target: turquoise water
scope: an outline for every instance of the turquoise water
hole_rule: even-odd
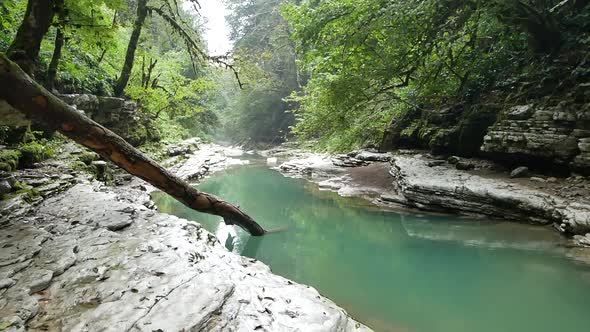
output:
[[[263,261],[276,273],[299,282],[311,285],[343,307],[354,317],[378,331],[439,332],[544,332],[590,331],[590,269],[564,258],[559,236],[548,230],[510,223],[503,223],[454,217],[411,214],[380,210],[359,199],[343,198],[333,193],[319,191],[316,186],[300,179],[287,178],[262,166],[245,166],[218,173],[198,186],[201,190],[216,194],[240,206],[267,228],[289,226],[287,231],[256,238],[219,222],[219,218],[194,212],[162,193],[154,193],[153,197],[160,211],[200,222],[231,250]]]

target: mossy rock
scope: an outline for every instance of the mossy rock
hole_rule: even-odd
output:
[[[100,157],[97,153],[91,152],[83,152],[79,155],[78,156],[78,161],[79,161],[86,165],[90,165],[92,162],[100,159]]]
[[[25,195],[25,200],[29,202],[40,196],[41,196],[40,192],[28,185],[20,182],[16,182],[14,186],[14,190],[15,190],[17,195]]]
[[[16,170],[19,164],[19,160],[21,159],[21,152],[14,150],[0,150],[0,170],[7,171],[12,171]]]
[[[35,163],[40,162],[47,159],[51,157],[54,153],[53,149],[42,144],[37,142],[32,142],[20,146],[19,150],[21,155],[19,162],[20,166],[25,167],[31,167]]]
[[[4,162],[0,162],[0,171],[4,171],[9,172],[13,170],[11,166],[8,163]]]

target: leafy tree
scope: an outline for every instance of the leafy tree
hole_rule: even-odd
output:
[[[245,83],[242,89],[236,89],[232,80],[225,80],[228,96],[228,109],[223,114],[224,120],[224,133],[230,138],[238,141],[271,142],[277,143],[284,139],[294,119],[287,111],[291,106],[289,102],[284,100],[291,92],[299,89],[302,82],[296,62],[295,45],[289,38],[291,31],[289,26],[282,16],[280,10],[286,4],[293,2],[284,0],[279,1],[265,0],[246,1],[228,0],[226,2],[231,12],[227,19],[231,29],[231,38],[234,43],[233,57],[237,59],[237,64],[241,70],[240,75]]]
[[[332,0],[328,1],[311,1],[285,7],[284,12],[292,27],[303,69],[312,77],[302,92],[291,97],[302,106],[296,111],[297,123],[294,131],[306,139],[319,138],[324,146],[336,150],[344,150],[365,144],[378,144],[384,131],[391,119],[413,111],[441,108],[449,105],[472,102],[496,87],[497,83],[520,72],[561,49],[568,36],[584,31],[583,23],[572,27],[578,16],[584,15],[582,2],[570,1],[520,0],[467,1],[413,0],[388,1],[384,0]]]

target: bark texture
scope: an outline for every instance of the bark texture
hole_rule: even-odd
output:
[[[27,74],[32,75],[34,72],[42,40],[51,25],[55,12],[55,1],[51,0],[29,0],[23,21],[12,43],[9,47],[7,51],[8,56],[11,60],[16,62]]]
[[[143,26],[148,13],[147,0],[138,0],[136,17],[126,53],[125,61],[119,78],[114,89],[115,96],[121,96],[123,93],[127,85],[130,78],[135,58],[135,54]]]
[[[0,53],[0,99],[29,117],[42,121],[52,129],[59,131],[68,137],[98,153],[103,157],[113,162],[130,173],[143,179],[160,189],[168,193],[187,206],[201,212],[217,215],[223,217],[226,223],[239,225],[254,236],[260,236],[267,233],[256,221],[235,206],[212,195],[198,191],[179,178],[175,176],[111,131],[83,115],[40,86],[13,62],[8,59],[4,54]]]

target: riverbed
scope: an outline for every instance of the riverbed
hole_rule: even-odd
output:
[[[198,185],[199,189],[218,195],[240,206],[267,229],[286,229],[260,238],[255,238],[232,226],[225,225],[216,217],[198,213],[185,207],[165,194],[154,192],[152,196],[160,211],[199,222],[210,231],[230,250],[262,261],[270,266],[274,272],[295,281],[313,286],[344,308],[355,318],[379,331],[444,332],[531,331],[585,331],[590,324],[587,309],[590,305],[590,267],[565,258],[565,241],[557,234],[545,228],[507,222],[451,216],[412,213],[379,208],[362,199],[341,197],[334,193],[319,190],[318,186],[303,179],[288,178],[264,165],[255,164],[236,167],[215,174]]]

